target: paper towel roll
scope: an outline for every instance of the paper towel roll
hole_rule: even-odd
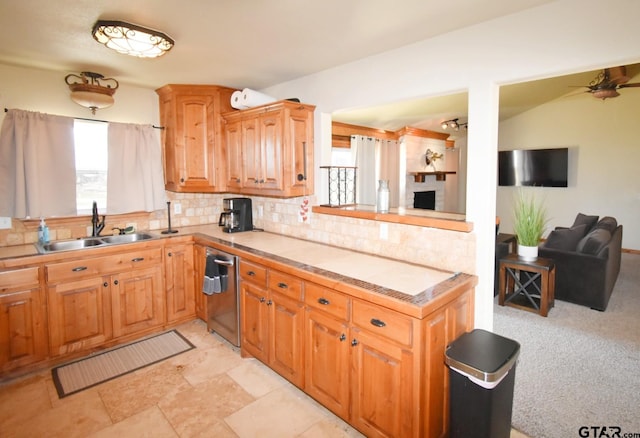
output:
[[[277,101],[277,99],[267,95],[251,89],[247,88],[242,90],[242,97],[241,104],[245,106],[250,108],[270,103]]]
[[[241,90],[236,90],[238,91],[233,92],[231,98],[231,106],[236,109],[244,109],[249,108],[243,104],[242,103],[242,94],[243,94]]]

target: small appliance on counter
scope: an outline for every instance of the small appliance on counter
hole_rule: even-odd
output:
[[[223,199],[223,211],[220,216],[219,225],[223,227],[223,231],[230,233],[235,232],[250,231],[254,230],[252,216],[252,204],[250,198],[237,197],[239,198],[227,198]]]

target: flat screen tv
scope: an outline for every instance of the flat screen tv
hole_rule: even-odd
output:
[[[551,149],[539,149],[499,151],[498,156],[498,172],[499,186],[531,186],[554,187],[567,187],[568,175],[568,148],[553,148]]]

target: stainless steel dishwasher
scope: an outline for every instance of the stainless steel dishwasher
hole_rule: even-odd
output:
[[[214,248],[207,248],[205,262],[209,261],[215,263],[218,270],[224,286],[220,292],[206,293],[203,284],[203,293],[205,293],[207,302],[207,326],[210,331],[217,333],[232,344],[239,347],[240,345],[239,295],[238,284],[238,257],[224,252]]]

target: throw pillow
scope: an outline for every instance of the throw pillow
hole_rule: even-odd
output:
[[[613,233],[617,227],[617,221],[614,217],[604,216],[595,226],[595,228],[608,230],[612,235]]]
[[[580,213],[578,213],[571,228],[581,225],[585,224],[586,226],[585,234],[590,231],[597,222],[599,217],[594,215],[587,215]]]
[[[558,229],[552,230],[545,242],[544,247],[566,251],[575,251],[578,242],[585,236],[587,224],[583,224],[578,226],[570,228]]]
[[[602,228],[598,228],[593,230],[588,234],[579,242],[577,246],[576,251],[586,254],[597,255],[608,243],[611,239],[611,233],[607,230]]]

